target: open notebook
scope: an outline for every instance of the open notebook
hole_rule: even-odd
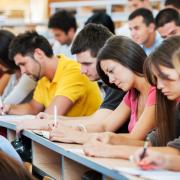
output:
[[[113,168],[116,170],[120,173],[126,173],[132,175],[138,176],[149,179],[156,180],[179,180],[180,178],[180,172],[177,172],[165,170],[142,170],[138,168],[121,167]]]
[[[27,120],[31,120],[35,119],[36,116],[32,115],[2,115],[4,116],[0,116],[0,120],[7,121],[14,121]]]
[[[37,130],[32,130],[33,133],[34,131],[34,133],[43,137],[47,139],[49,139],[49,136],[50,132],[49,131]]]

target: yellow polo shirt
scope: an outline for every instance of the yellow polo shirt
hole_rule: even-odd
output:
[[[93,114],[99,107],[102,101],[100,91],[98,86],[96,82],[91,82],[86,76],[81,74],[80,71],[80,64],[75,61],[70,59],[63,55],[58,56],[59,60],[57,67],[53,80],[51,81],[45,77],[44,77],[39,80],[34,93],[33,99],[42,104],[47,108],[51,103],[52,102],[54,97],[59,96],[64,96],[68,98],[74,103],[70,110],[67,112],[66,116],[85,116]]]

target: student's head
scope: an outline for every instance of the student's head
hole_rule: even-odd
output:
[[[151,83],[156,85],[159,90],[170,100],[174,100],[179,97],[180,97],[180,80],[179,75],[175,69],[172,62],[173,58],[173,55],[178,48],[180,48],[180,36],[175,36],[167,39],[163,41],[161,45],[148,57],[145,65],[148,79]]]
[[[130,39],[126,37],[122,36],[113,36],[108,40],[98,54],[97,71],[103,81],[109,86],[127,91],[134,87],[134,81],[137,76],[141,77],[145,76],[143,74],[143,64],[146,57],[146,55],[142,48],[140,46]]]
[[[14,38],[14,39],[11,43],[9,49],[9,57],[10,59],[15,61],[16,65],[19,66],[22,74],[25,73],[28,75],[32,76],[33,78],[37,80],[41,78],[44,75],[45,71],[45,60],[52,57],[53,53],[52,48],[48,41],[42,36],[38,34],[35,32],[26,32],[22,34],[21,34]]]
[[[154,20],[152,12],[148,9],[142,8],[136,10],[131,13],[128,19],[129,28],[131,32],[132,39],[137,43],[141,45],[142,45],[148,42],[149,38],[150,38],[151,34],[155,32],[155,27]]]
[[[9,31],[5,30],[0,30],[0,67],[1,71],[6,71],[10,72],[19,69],[14,62],[9,59],[8,54],[9,46],[11,42],[15,37],[15,35]]]
[[[85,25],[89,24],[90,23],[101,24],[108,28],[113,34],[115,34],[115,30],[114,23],[109,15],[105,13],[99,12],[101,13],[96,13],[91,16],[85,23]]]
[[[173,55],[173,64],[176,70],[179,74],[180,76],[180,47]]]
[[[178,12],[174,9],[170,8],[166,8],[166,9],[161,10],[156,17],[155,21],[156,25],[156,28],[160,34],[162,38],[165,38],[176,35],[180,35],[180,16]]]
[[[67,45],[71,44],[72,41],[76,31],[77,27],[76,20],[74,16],[70,12],[63,10],[61,11],[59,11],[50,17],[48,24],[48,26],[52,31],[53,34],[55,38],[59,43],[63,45]]]
[[[165,7],[168,8],[173,8],[176,9],[179,13],[180,11],[180,4],[179,0],[166,0],[165,3]]]
[[[180,97],[180,80],[179,75],[175,69],[172,62],[174,52],[180,47],[180,36],[175,36],[166,39],[162,42],[158,48],[154,50],[146,60],[144,65],[145,73],[149,82],[153,85],[157,87],[156,104],[156,120],[158,129],[157,138],[159,145],[163,146],[167,144],[167,142],[175,138],[175,111],[176,99]]]
[[[35,180],[35,178],[20,164],[15,160],[10,157],[1,151],[0,152],[0,179],[4,180],[6,179],[23,180]]]
[[[149,0],[128,0],[128,5],[129,9],[131,12],[139,8],[149,8],[150,6]]]
[[[113,35],[107,28],[101,25],[93,24],[88,24],[78,33],[72,45],[71,52],[72,54],[76,54],[77,60],[81,65],[81,73],[86,74],[90,80],[94,81],[99,79],[99,75],[97,74],[96,65],[98,51],[102,48],[106,41],[108,39]]]

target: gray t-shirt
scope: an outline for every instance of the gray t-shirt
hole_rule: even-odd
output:
[[[168,142],[167,146],[169,146],[177,149],[180,150],[180,137],[177,138],[172,141]]]

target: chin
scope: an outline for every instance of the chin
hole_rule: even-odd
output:
[[[172,101],[178,98],[174,96],[167,96],[168,101],[169,100],[173,100]]]

